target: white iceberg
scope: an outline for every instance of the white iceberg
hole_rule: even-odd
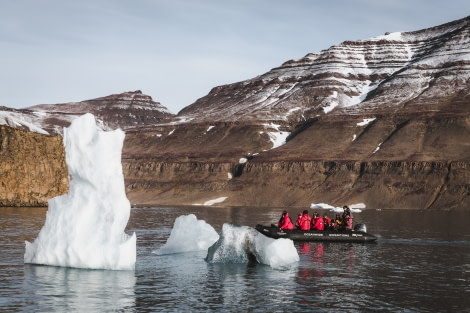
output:
[[[170,236],[165,244],[160,248],[153,252],[159,255],[168,254],[188,252],[195,251],[206,250],[219,239],[219,235],[211,225],[202,220],[198,220],[194,214],[188,214],[190,215],[181,216],[176,219],[172,230]]]
[[[342,207],[335,207],[331,205],[324,203],[320,203],[314,204],[313,202],[310,206],[311,209],[323,209],[328,210],[331,212],[341,213],[344,211]],[[352,204],[347,206],[349,207],[351,212],[355,213],[359,213],[363,211],[361,210],[366,208],[366,205],[363,203],[359,203],[355,204]]]
[[[120,130],[105,132],[98,129],[93,115],[87,113],[72,122],[69,128],[64,130],[64,141],[66,153],[66,159],[70,180],[68,194],[50,199],[45,223],[38,236],[32,243],[26,241],[26,247],[24,257],[24,262],[29,263],[78,268],[122,270],[134,270],[136,260],[136,238],[135,233],[129,236],[124,231],[130,216],[130,204],[125,193],[124,179],[121,164],[121,154],[125,133]]]
[[[268,265],[275,269],[281,269],[289,267],[292,264],[299,261],[299,256],[292,240],[283,238],[279,239],[268,238],[257,231],[253,228],[246,226],[237,226],[225,223],[222,228],[222,232],[218,241],[209,248],[206,261],[210,263],[243,263],[256,262]]]

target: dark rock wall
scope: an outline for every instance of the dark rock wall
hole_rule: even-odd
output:
[[[131,162],[125,165],[128,196],[133,203],[146,204],[191,205],[224,196],[228,197],[222,205],[281,207],[285,206],[306,207],[313,203],[325,202],[335,205],[365,203],[369,208],[392,209],[466,209],[470,204],[470,162],[384,161],[361,162],[347,161],[282,161],[262,162],[252,161],[245,164],[236,177],[235,172],[240,169],[237,163],[149,163],[136,166]]]

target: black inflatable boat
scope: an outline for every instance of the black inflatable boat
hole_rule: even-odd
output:
[[[364,224],[357,224],[354,230],[330,231],[308,230],[310,231],[294,230],[282,230],[278,227],[274,225],[266,226],[258,224],[255,229],[268,237],[275,239],[282,238],[287,238],[296,241],[320,241],[343,242],[356,242],[360,243],[377,241],[377,237],[366,232],[366,228]]]

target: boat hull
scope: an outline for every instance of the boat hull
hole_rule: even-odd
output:
[[[341,242],[356,242],[360,243],[369,242],[373,242],[377,240],[377,237],[371,234],[365,232],[349,230],[339,231],[326,231],[312,230],[308,231],[296,230],[281,230],[275,226],[266,226],[258,224],[255,229],[268,237],[275,239],[284,238],[290,239],[294,241],[318,241]]]

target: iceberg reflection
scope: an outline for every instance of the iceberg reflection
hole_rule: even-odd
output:
[[[31,311],[52,312],[64,312],[65,307],[67,311],[80,312],[117,311],[128,310],[135,307],[135,297],[134,288],[136,279],[134,271],[123,271],[93,270],[24,264],[24,280],[23,287],[25,294],[29,295],[28,299],[31,300],[25,306],[24,311],[29,311],[27,306],[31,305]]]

